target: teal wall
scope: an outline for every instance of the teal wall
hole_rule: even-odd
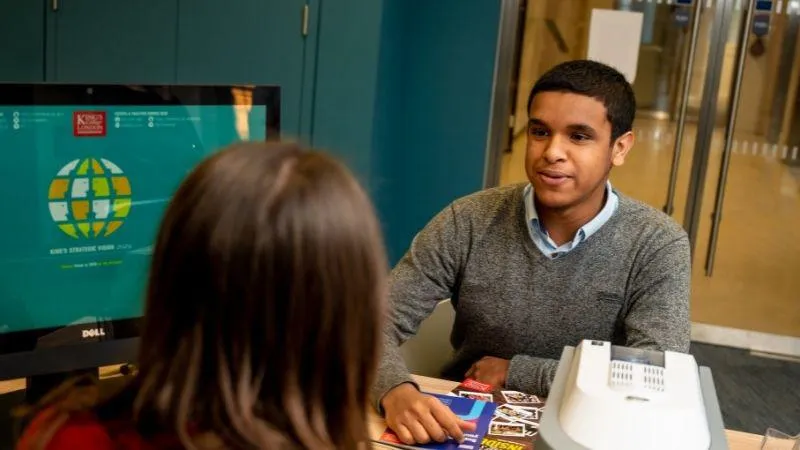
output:
[[[43,53],[45,36],[45,28],[43,19],[45,8],[45,3],[41,1],[25,0],[1,0],[0,5],[0,39],[2,51],[0,58],[0,81],[13,82],[39,82],[44,81],[44,57]]]
[[[133,2],[122,0],[60,0],[58,9],[54,11],[47,0],[1,0],[0,5],[0,39],[4,52],[0,60],[0,82],[25,82],[151,84],[274,84],[282,87],[281,117],[283,130],[291,137],[308,137],[310,128],[314,69],[317,34],[311,33],[305,38],[301,31],[301,12],[304,4],[311,4],[311,27],[318,25],[321,0],[238,0],[231,2],[204,0],[141,0]]]
[[[482,188],[500,10],[500,0],[389,0],[385,11],[382,56],[379,66],[380,71],[377,110],[380,123],[374,141],[375,155],[372,183],[385,231],[390,256],[393,262],[405,252],[413,237],[435,214],[453,200]]]
[[[143,84],[175,83],[176,49],[179,19],[178,10],[178,0],[137,0],[133,2],[118,0],[79,0],[59,1],[58,11],[51,10],[51,1],[27,0],[33,3],[45,3],[48,7],[42,19],[46,24],[46,80],[68,83],[105,82]]]
[[[373,0],[328,0],[322,2],[318,40],[311,141],[314,146],[328,149],[343,159],[358,175],[362,182],[368,183],[373,150],[372,137],[374,130],[374,110],[378,77],[377,64],[381,47],[380,37],[382,2]]]
[[[322,12],[315,98],[314,145],[342,151],[367,184],[380,214],[392,264],[404,253],[416,232],[438,211],[456,198],[482,188],[500,7],[500,0],[337,0],[335,7],[326,3]]]

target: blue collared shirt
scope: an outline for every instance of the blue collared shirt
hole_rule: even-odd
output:
[[[539,250],[548,258],[554,259],[574,249],[602,227],[612,216],[616,210],[619,202],[619,198],[612,188],[609,181],[606,187],[606,201],[600,212],[590,221],[578,229],[573,240],[558,246],[551,238],[539,219],[534,203],[533,189],[530,183],[525,188],[523,194],[526,216],[530,237]]]

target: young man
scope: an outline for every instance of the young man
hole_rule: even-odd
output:
[[[605,340],[625,346],[686,352],[689,348],[690,249],[686,234],[671,218],[614,190],[608,181],[611,168],[622,165],[633,144],[632,124],[636,108],[633,90],[622,74],[601,63],[581,60],[564,63],[550,70],[534,86],[528,100],[529,124],[525,168],[530,183],[488,189],[457,200],[438,214],[414,239],[407,253],[391,273],[391,320],[385,332],[384,352],[373,393],[391,428],[407,443],[445,440],[447,434],[460,440],[470,425],[459,420],[440,402],[420,393],[411,379],[398,349],[413,334],[441,300],[451,298],[456,314],[451,340],[456,353],[443,375],[454,380],[467,378],[547,397],[563,347],[587,339]]]

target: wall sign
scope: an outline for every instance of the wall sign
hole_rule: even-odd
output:
[[[691,17],[691,13],[690,9],[686,8],[677,8],[673,14],[673,20],[675,24],[679,28],[685,28],[689,26],[690,21]]]
[[[766,1],[758,0],[760,1],[756,1],[756,11],[765,12],[771,12],[772,10],[773,1]]]
[[[770,27],[770,14],[757,14],[753,19],[752,30],[753,34],[759,37],[763,37],[767,35]]]

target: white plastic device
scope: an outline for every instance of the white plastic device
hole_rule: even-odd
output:
[[[625,450],[710,449],[711,440],[697,363],[692,355],[668,351],[664,352],[614,346],[608,342],[584,340],[575,349],[561,398],[558,421],[564,433],[575,443],[586,448],[601,450]]]

